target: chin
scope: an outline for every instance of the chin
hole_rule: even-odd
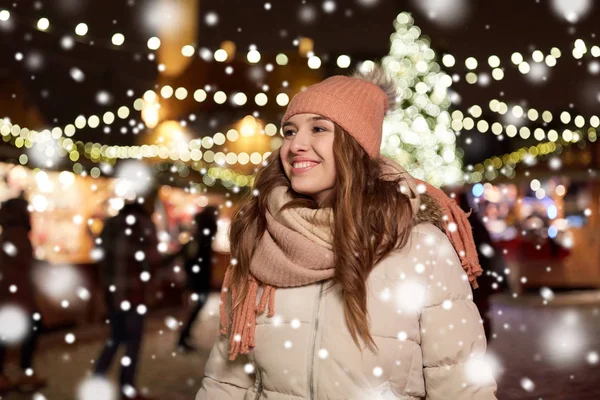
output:
[[[297,193],[307,196],[309,196],[316,200],[316,196],[327,190],[328,188],[324,186],[320,185],[316,185],[310,182],[304,182],[300,183],[292,181],[291,188]]]

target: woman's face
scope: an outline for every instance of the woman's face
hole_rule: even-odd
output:
[[[284,139],[280,151],[280,156],[286,175],[291,183],[292,189],[298,193],[309,195],[321,205],[326,196],[334,187],[336,174],[333,151],[333,145],[335,133],[335,126],[332,121],[316,114],[296,114],[288,120],[282,127]]]

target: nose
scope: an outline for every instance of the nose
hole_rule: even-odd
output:
[[[294,137],[291,144],[290,149],[293,153],[296,153],[308,150],[310,147],[310,137],[306,134],[299,130]]]

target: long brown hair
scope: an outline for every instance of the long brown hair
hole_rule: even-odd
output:
[[[413,215],[408,197],[398,190],[404,178],[400,175],[381,180],[383,160],[370,158],[354,138],[336,124],[333,146],[336,171],[335,186],[320,207],[331,207],[334,217],[332,230],[335,273],[332,284],[341,284],[345,317],[351,336],[360,350],[359,336],[367,346],[377,347],[369,331],[366,280],[373,267],[390,252],[404,246],[407,241]],[[278,149],[273,152],[256,174],[252,190],[241,200],[241,205],[234,213],[230,229],[230,236],[232,263],[232,285],[236,285],[238,296],[232,308],[238,307],[247,293],[249,266],[258,242],[266,228],[266,200],[274,187],[282,185],[290,188],[290,182],[285,174]],[[291,191],[295,199],[284,205],[284,209],[299,207],[318,209],[320,205],[309,196]]]

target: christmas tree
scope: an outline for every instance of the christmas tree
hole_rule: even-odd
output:
[[[437,186],[460,183],[463,178],[461,169],[462,163],[456,152],[456,134],[451,128],[451,116],[448,110],[451,104],[448,90],[452,83],[452,78],[444,72],[436,61],[436,55],[427,39],[421,37],[421,30],[415,25],[410,13],[400,13],[394,22],[396,31],[391,37],[390,53],[382,59],[383,68],[397,81],[399,106],[386,117],[383,129],[382,154],[395,160],[405,167],[414,176]],[[361,68],[370,69],[370,62],[365,62]]]

